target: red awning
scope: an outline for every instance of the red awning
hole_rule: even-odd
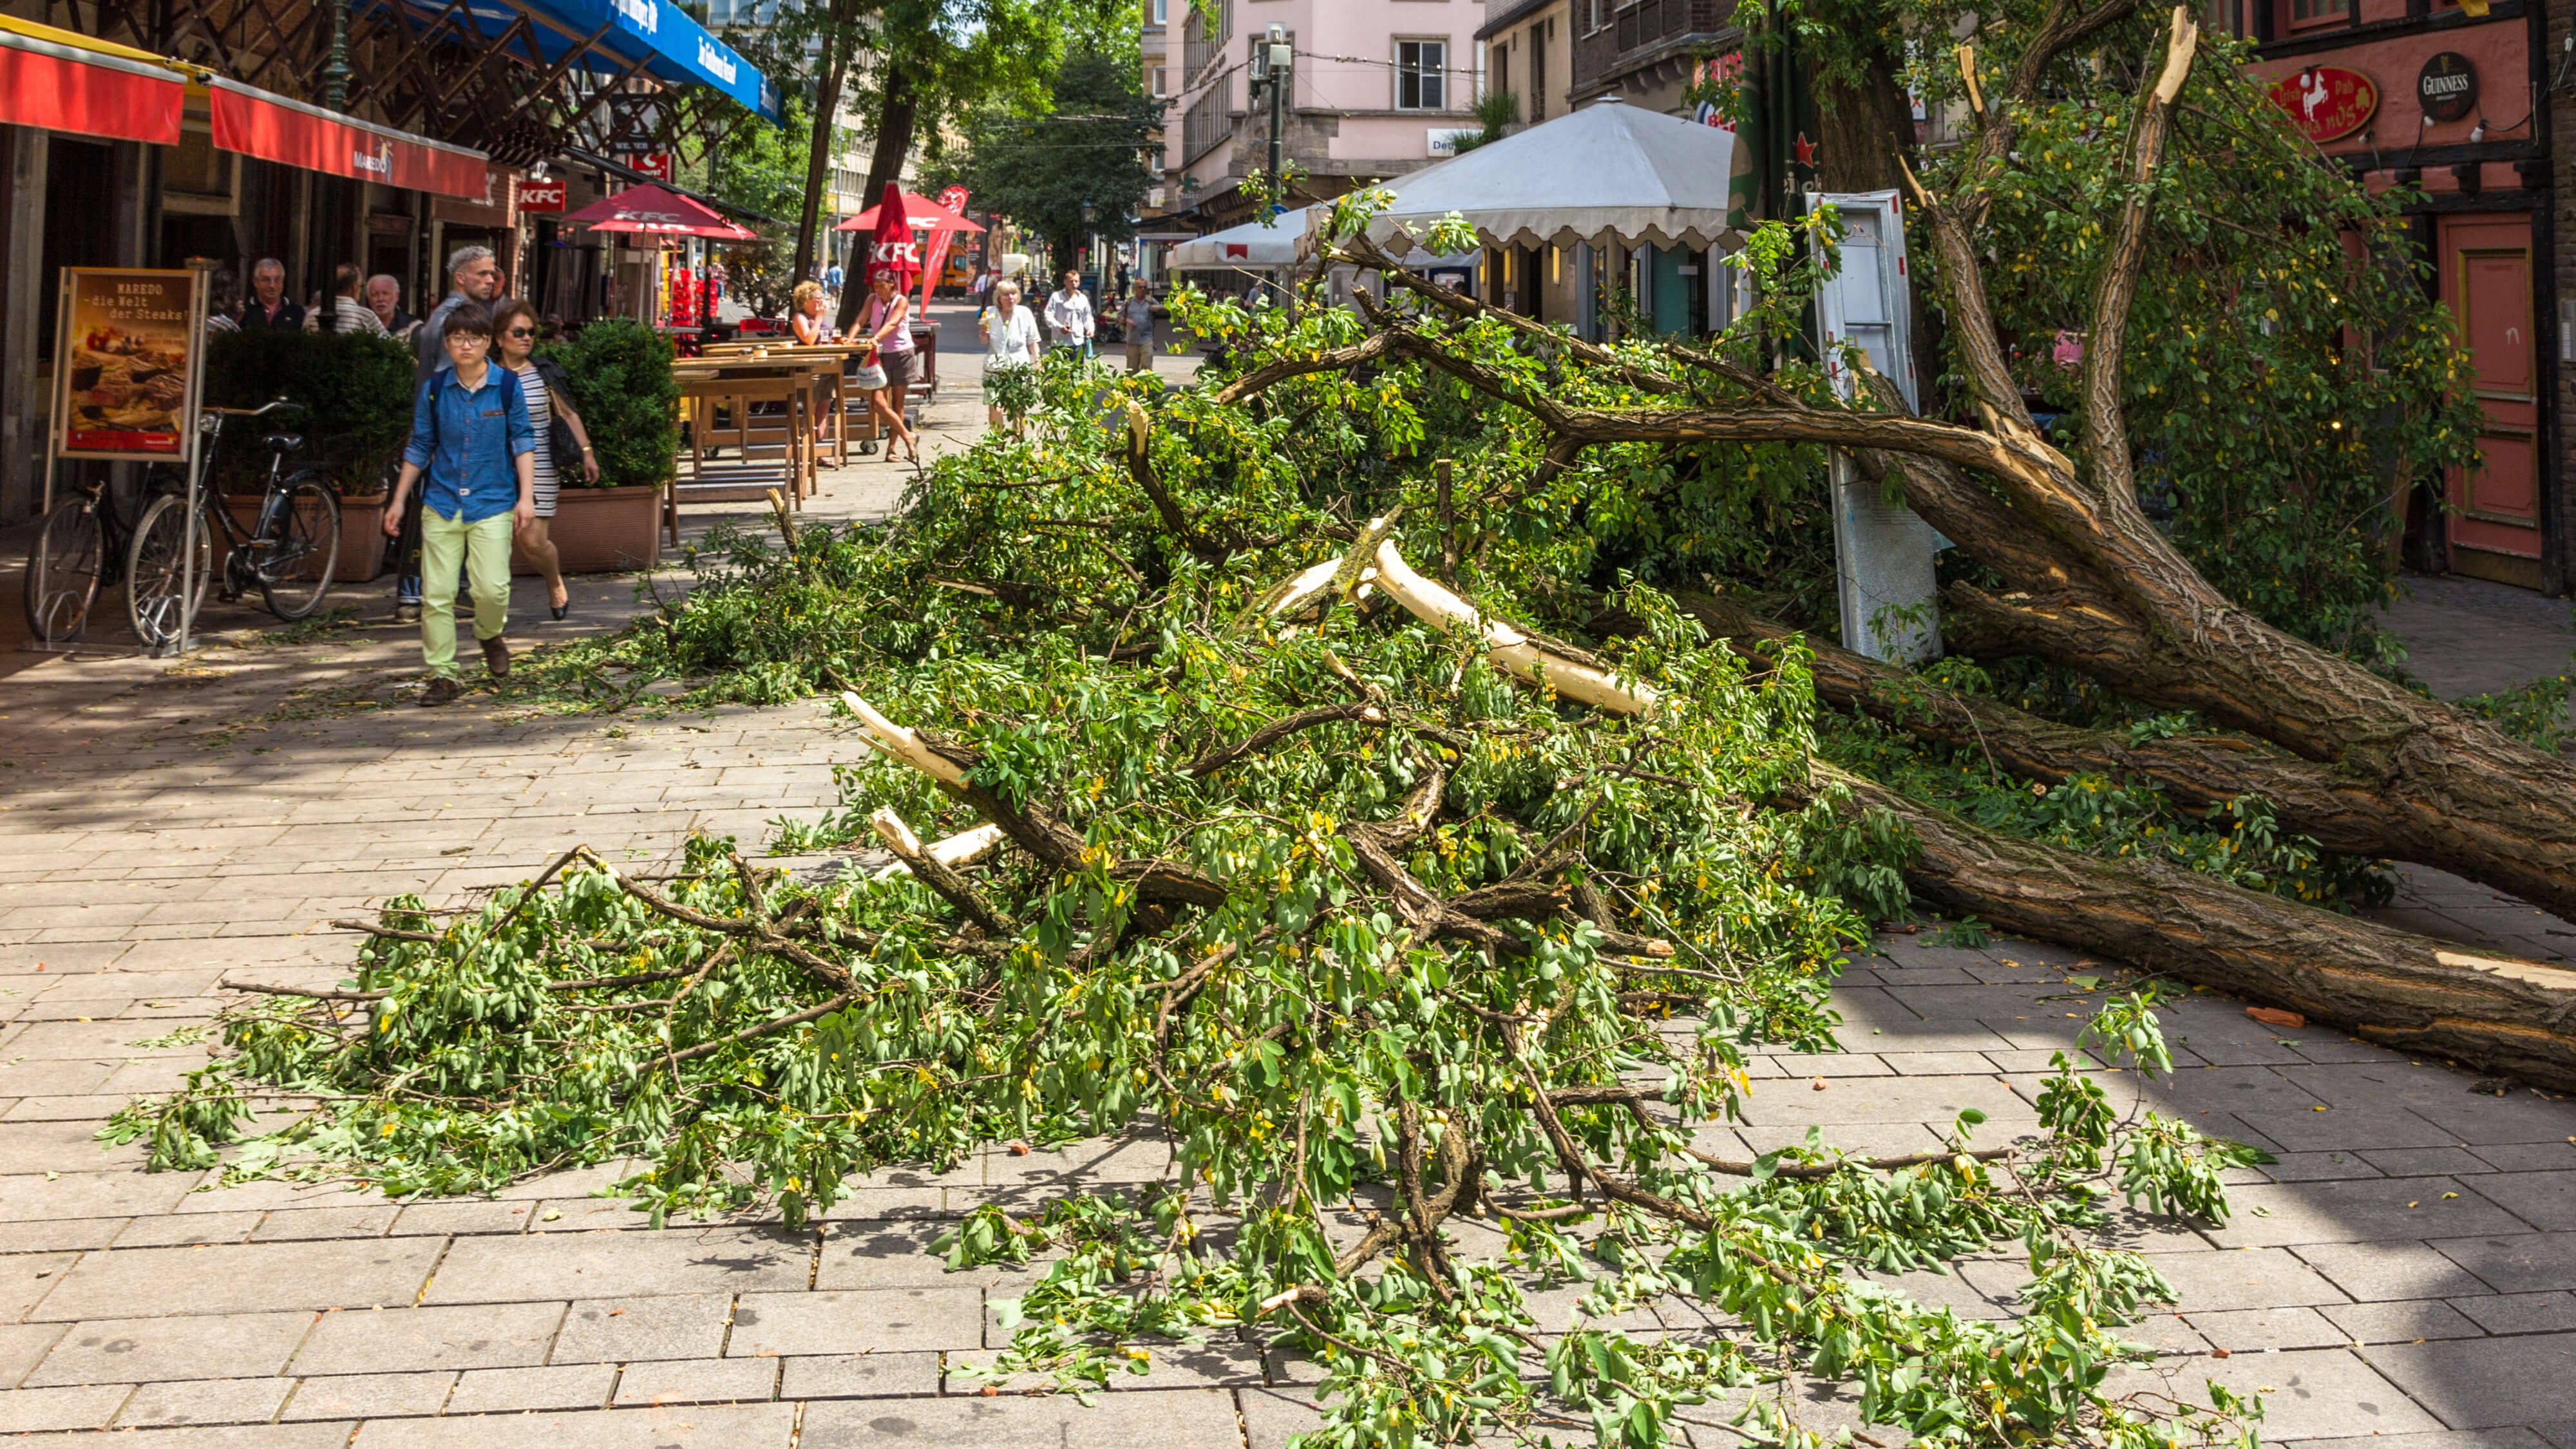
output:
[[[735,224],[699,202],[651,184],[641,184],[599,201],[561,219],[564,225],[583,225],[596,232],[697,236],[711,239],[740,241],[757,239],[757,233]]]
[[[95,48],[85,37],[65,36],[85,43],[75,45],[46,38],[64,33],[22,22],[0,29],[0,123],[113,139],[174,146],[180,139],[186,77],[153,59],[136,59],[145,53]]]
[[[937,202],[906,191],[901,193],[906,220],[912,229],[925,231],[943,228],[969,234],[982,232],[986,228],[940,206]],[[877,230],[877,219],[882,206],[882,202],[835,226],[836,231],[873,232]]]
[[[290,166],[407,189],[480,200],[487,195],[487,159],[480,153],[357,120],[221,78],[211,78],[207,84],[212,141],[215,147]]]

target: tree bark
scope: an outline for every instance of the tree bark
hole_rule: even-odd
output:
[[[917,118],[918,90],[898,57],[884,56],[884,90],[864,196],[870,206],[880,204],[885,185],[898,179],[910,151]],[[836,321],[836,332],[846,335],[854,324],[869,294],[865,285],[845,285]],[[864,263],[852,269],[854,282],[864,275]]]
[[[1921,847],[1905,876],[1918,895],[2006,930],[2094,951],[2144,969],[2277,1004],[2376,1043],[2455,1058],[2556,1090],[2576,1089],[2576,972],[2512,958],[2491,956],[2239,888],[2158,860],[2094,857],[1988,832],[1869,781],[1818,765],[1818,779],[1847,786],[1854,805],[1885,809],[1911,828]]]
[[[851,0],[835,0],[830,9],[830,21],[824,37],[824,64],[816,96],[816,111],[811,129],[806,185],[791,276],[792,281],[810,280],[819,273],[816,261],[819,207],[831,158],[833,126],[849,59],[847,34],[852,23]]]

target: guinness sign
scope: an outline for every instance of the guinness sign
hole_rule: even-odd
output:
[[[2429,120],[2446,122],[2462,119],[2476,107],[2478,90],[2475,70],[2468,58],[2457,52],[2436,53],[2426,61],[2418,77],[2417,92],[2420,109]]]

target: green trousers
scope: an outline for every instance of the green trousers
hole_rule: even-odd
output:
[[[474,608],[474,632],[479,641],[504,633],[511,583],[510,561],[514,531],[513,514],[506,512],[472,523],[442,517],[433,510],[422,510],[423,585],[422,632],[425,661],[432,676],[456,677],[455,596],[461,562]]]

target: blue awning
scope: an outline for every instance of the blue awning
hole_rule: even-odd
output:
[[[776,90],[761,72],[669,0],[460,0],[375,0],[396,9],[415,27],[435,27],[444,16],[465,16],[484,37],[500,36],[526,18],[533,47],[545,64],[557,64],[568,50],[586,47],[590,54],[575,61],[573,68],[612,75],[629,68],[663,82],[701,84],[722,93],[774,125],[782,117]]]

